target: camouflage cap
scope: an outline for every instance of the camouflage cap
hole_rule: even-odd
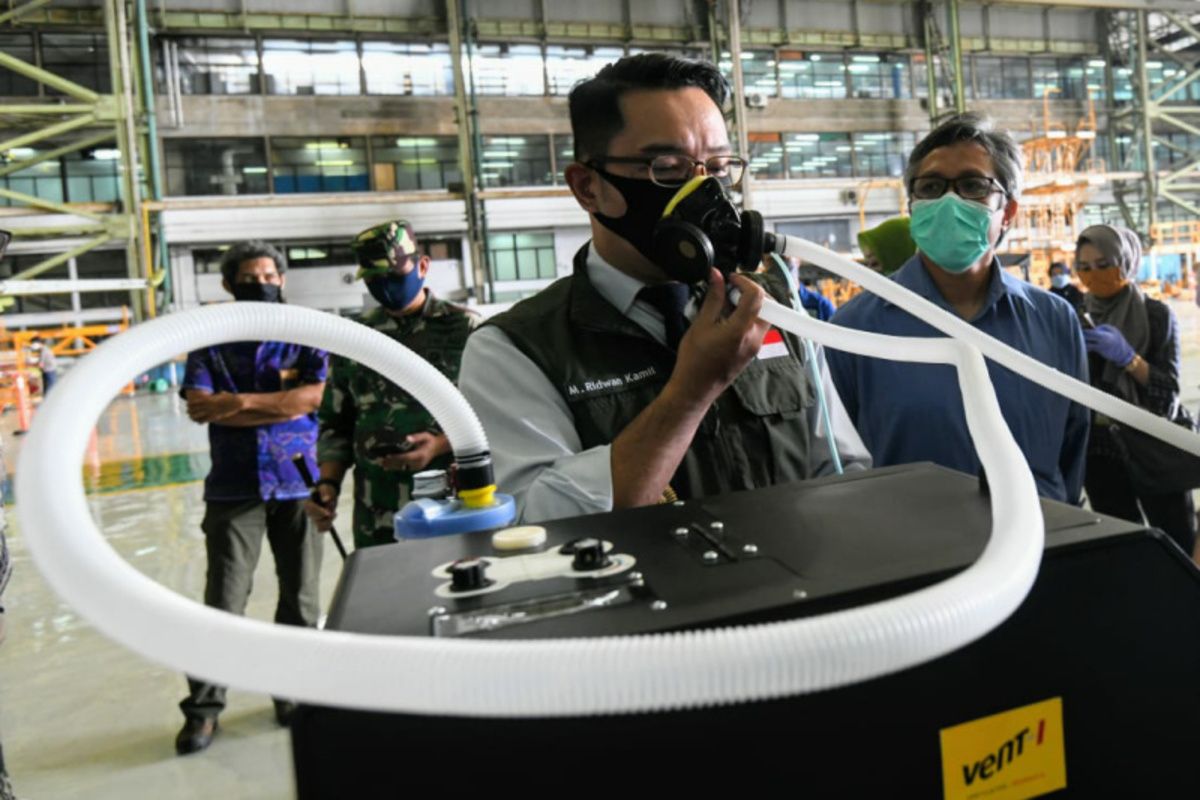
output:
[[[392,271],[399,272],[406,264],[409,256],[417,255],[417,241],[411,225],[407,220],[401,219],[375,226],[364,231],[353,239],[350,246],[357,259],[359,267],[356,277],[360,279],[383,276]]]

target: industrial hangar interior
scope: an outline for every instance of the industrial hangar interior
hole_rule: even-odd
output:
[[[1200,714],[1200,578],[1193,493],[1199,486],[1200,4],[1184,0],[11,0],[0,8],[0,354],[6,547],[0,554],[0,798],[363,797],[394,794],[402,753],[437,769],[461,750],[508,756],[585,751],[653,766],[657,753],[715,742],[779,775],[798,768],[816,796],[884,790],[901,797],[1185,796]],[[832,765],[878,752],[878,769],[850,775]]]

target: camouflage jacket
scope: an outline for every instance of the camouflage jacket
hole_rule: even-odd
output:
[[[412,396],[373,371],[341,356],[331,355],[330,372],[319,412],[318,461],[354,465],[354,536],[357,547],[393,541],[392,516],[409,497],[412,479],[410,473],[384,470],[367,452],[380,444],[401,442],[410,433],[439,430],[432,416]],[[467,337],[479,322],[478,316],[466,309],[435,297],[430,293],[421,313],[397,318],[376,307],[354,319],[392,337],[428,361],[451,380],[456,382]],[[445,468],[450,462],[448,455],[431,462],[428,468]]]

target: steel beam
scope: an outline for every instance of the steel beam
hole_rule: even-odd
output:
[[[40,152],[30,158],[12,162],[0,168],[0,177],[4,177],[31,167],[48,160],[56,159],[65,154],[97,145],[112,140],[113,134],[110,130],[81,139],[77,141],[51,150]]]
[[[961,114],[966,111],[965,94],[963,80],[962,47],[959,20],[959,0],[948,0],[947,7],[949,34],[949,42],[953,73],[953,85],[955,109],[956,113]]]
[[[103,222],[105,216],[69,206],[69,205],[0,187],[0,197],[5,197],[26,206],[69,215],[78,216],[98,222]]]
[[[727,0],[727,18],[729,43],[732,61],[733,83],[734,124],[736,129],[737,145],[737,153],[748,165],[750,158],[749,153],[748,130],[746,125],[744,81],[741,60],[741,44],[740,7],[739,0]],[[751,191],[752,183],[751,171],[747,165],[742,181],[741,190],[743,206],[748,209],[753,208]]]
[[[100,95],[89,89],[45,70],[16,58],[6,53],[0,52],[0,68],[6,68],[79,100],[86,103],[95,103],[99,100]]]
[[[146,289],[146,281],[121,278],[115,279],[35,280],[22,280],[8,279],[0,281],[0,296],[21,296],[96,292]]]
[[[104,233],[70,250],[55,255],[43,260],[32,266],[13,275],[9,280],[16,281],[29,280],[58,266],[65,263],[71,259],[90,251],[110,241],[113,237],[108,234]]]
[[[0,24],[6,23],[19,17],[35,9],[48,4],[52,0],[30,0],[30,2],[7,11],[0,14]]]
[[[468,81],[473,79],[463,68],[464,55],[471,55],[464,50],[464,13],[459,0],[444,0],[450,42],[449,47],[453,72],[460,170],[463,180],[463,195],[466,207],[467,234],[473,277],[473,287],[478,300],[492,301],[493,283],[488,261],[484,204],[478,195],[480,188],[480,172],[478,168],[478,116],[474,98],[473,83],[468,86]]]
[[[36,104],[6,104],[0,105],[0,115],[57,115],[61,116],[70,114],[91,113],[95,111],[95,104],[63,104],[47,102]]]
[[[82,128],[86,127],[95,123],[96,119],[92,113],[76,117],[8,139],[0,143],[0,151],[4,151],[34,143]]]

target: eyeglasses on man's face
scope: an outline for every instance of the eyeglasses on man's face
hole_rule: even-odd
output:
[[[1007,196],[1005,189],[996,179],[989,176],[968,175],[955,178],[947,178],[937,175],[928,175],[915,177],[910,184],[909,193],[913,200],[929,200],[941,198],[948,191],[953,190],[960,198],[984,203],[991,195],[998,193]]]
[[[716,178],[728,188],[739,184],[745,172],[746,161],[735,155],[716,155],[703,160],[680,154],[664,154],[653,157],[600,157],[589,159],[587,165],[602,172],[606,164],[628,164],[643,168],[644,173],[637,176],[647,178],[657,185],[669,188],[679,187],[695,176],[697,166],[703,167],[704,174]]]

